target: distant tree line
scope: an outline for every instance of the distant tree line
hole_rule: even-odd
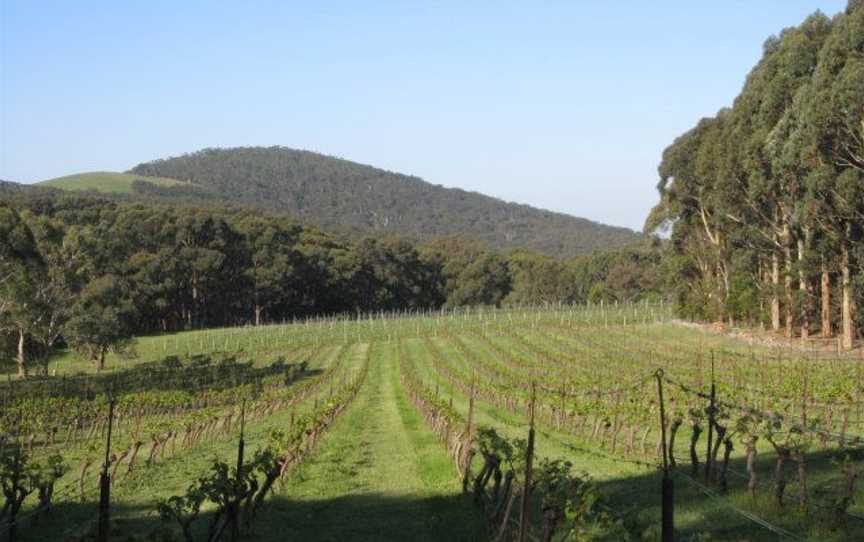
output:
[[[671,227],[671,271],[682,280],[677,282],[677,302],[684,315],[708,320],[761,323],[789,337],[831,337],[839,331],[844,346],[849,349],[862,323],[860,311],[864,282],[860,264],[864,261],[864,31],[864,1],[852,0],[845,11],[832,19],[818,12],[796,27],[786,29],[765,43],[762,58],[751,72],[733,106],[703,120],[666,149],[659,169],[661,201],[648,218],[646,232]]]
[[[61,343],[75,348],[101,367],[109,350],[122,350],[131,336],[208,327],[279,322],[310,316],[481,305],[631,301],[661,295],[665,288],[656,270],[661,254],[660,242],[562,261],[524,249],[500,253],[478,242],[447,236],[417,246],[394,236],[354,238],[327,233],[285,217],[246,210],[123,203],[94,197],[19,191],[0,198],[0,335],[6,359],[15,359],[21,375],[44,360]]]

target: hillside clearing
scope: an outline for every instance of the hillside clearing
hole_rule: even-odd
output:
[[[39,182],[39,186],[51,187],[69,191],[94,191],[109,194],[133,194],[133,182],[141,181],[158,186],[180,186],[189,185],[189,183],[166,177],[147,176],[115,172],[87,172],[60,177]]]

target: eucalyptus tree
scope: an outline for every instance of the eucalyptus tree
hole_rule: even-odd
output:
[[[446,307],[455,307],[467,305],[500,305],[512,289],[512,278],[505,258],[477,241],[456,236],[448,236],[429,242],[420,249],[420,257],[428,266],[430,281],[434,282],[439,293],[439,299]]]
[[[82,240],[77,227],[65,225],[57,218],[28,214],[27,220],[33,233],[41,257],[45,265],[44,270],[33,277],[31,287],[34,305],[40,311],[33,326],[29,331],[37,349],[40,361],[46,362],[53,349],[62,339],[66,324],[71,316],[71,311],[77,293],[92,273],[86,247]],[[43,370],[47,370],[47,364],[43,364]]]
[[[19,376],[23,376],[27,373],[26,352],[27,335],[41,313],[34,294],[34,286],[39,275],[45,273],[45,267],[31,230],[16,211],[8,206],[0,203],[0,331],[14,334],[16,341],[16,363]]]
[[[798,121],[793,134],[799,160],[813,169],[812,190],[823,206],[822,212],[817,215],[826,235],[835,240],[838,247],[842,297],[842,343],[845,348],[851,348],[854,340],[854,297],[852,276],[853,262],[853,248],[861,239],[861,224],[864,217],[864,200],[862,190],[864,183],[864,80],[864,9],[860,2],[850,2],[846,12],[838,17],[818,56],[818,64],[808,85],[804,90],[795,112]]]
[[[556,303],[564,301],[572,301],[574,280],[572,269],[564,263],[545,255],[538,254],[524,250],[511,251],[507,256],[507,265],[511,277],[512,287],[505,300],[505,304],[520,305],[534,303]]]
[[[691,299],[698,305],[702,298],[702,316],[723,320],[729,293],[729,239],[730,219],[726,179],[718,176],[718,167],[721,157],[723,128],[728,116],[728,110],[721,110],[716,117],[703,119],[692,129],[678,138],[665,150],[658,170],[660,177],[658,188],[662,198],[646,222],[646,231],[652,232],[665,223],[673,224],[673,249],[688,256],[693,263],[694,282],[689,285]]]
[[[805,180],[810,169],[809,165],[793,158],[789,141],[798,121],[793,112],[798,96],[809,83],[817,64],[820,50],[831,29],[831,20],[817,12],[798,27],[790,28],[766,41],[761,59],[748,76],[743,89],[730,110],[723,110],[713,119],[704,119],[694,128],[676,140],[665,152],[659,169],[661,201],[645,224],[649,230],[664,222],[673,224],[673,245],[680,254],[686,254],[697,271],[693,290],[695,300],[702,299],[711,307],[710,316],[718,320],[733,317],[732,305],[752,316],[752,298],[755,291],[768,291],[770,299],[770,322],[774,331],[781,328],[780,280],[782,267],[786,335],[792,336],[795,317],[794,270],[798,270],[799,292],[810,292],[810,278],[805,264],[813,237],[813,203],[806,198]],[[803,337],[809,332],[809,301],[806,295],[800,302]]]
[[[251,264],[244,270],[251,288],[251,305],[253,322],[257,326],[262,324],[262,319],[270,308],[288,303],[298,272],[301,257],[296,247],[302,228],[297,224],[261,218],[256,216],[249,216],[239,221],[238,230],[244,235]]]
[[[248,275],[243,271],[249,267],[249,256],[242,235],[235,230],[220,216],[204,211],[197,211],[179,216],[173,238],[177,248],[176,254],[183,295],[182,308],[187,328],[192,329],[208,325],[212,322],[237,322],[242,319],[231,317],[241,309],[238,293],[248,291]]]
[[[132,340],[135,308],[131,301],[125,294],[129,289],[122,279],[114,275],[105,275],[94,279],[86,285],[78,295],[65,328],[65,336],[70,345],[93,361],[96,369],[101,371],[105,366],[106,355],[110,352],[124,352]]]
[[[802,143],[797,135],[801,122],[798,105],[805,101],[819,60],[819,53],[831,31],[831,21],[818,11],[797,27],[785,30],[778,41],[776,68],[764,90],[764,94],[757,118],[765,131],[764,155],[767,160],[764,169],[769,175],[769,185],[774,192],[780,219],[780,235],[784,264],[784,286],[786,301],[786,333],[790,338],[793,333],[795,304],[799,305],[799,319],[802,341],[809,337],[812,291],[810,278],[813,266],[811,250],[814,236],[815,210],[819,207],[818,200],[808,188],[807,178],[813,168],[812,163],[802,159],[801,152]],[[798,278],[798,303],[793,296],[793,274],[796,267]]]

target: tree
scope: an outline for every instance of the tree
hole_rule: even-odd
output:
[[[506,262],[497,254],[490,251],[479,242],[458,237],[452,236],[438,239],[424,246],[421,252],[423,260],[428,263],[438,283],[445,306],[450,307],[477,305],[499,305],[511,290],[511,281]]]
[[[417,309],[432,306],[437,296],[433,286],[434,281],[430,280],[430,269],[413,246],[403,240],[390,237],[380,238],[363,238],[339,256],[335,263],[336,272],[344,287],[355,301],[354,311]]]
[[[717,117],[700,120],[696,127],[679,137],[665,150],[659,167],[660,181],[658,185],[662,200],[652,212],[646,225],[646,231],[651,232],[663,223],[673,223],[672,247],[677,251],[687,254],[694,264],[692,268],[699,277],[689,283],[702,299],[699,303],[703,316],[723,320],[729,295],[730,257],[729,235],[734,221],[730,219],[728,180],[717,175],[721,159],[723,129],[728,121],[729,111],[720,111]]]
[[[56,344],[61,341],[66,323],[70,317],[76,291],[80,290],[80,285],[90,271],[83,248],[77,235],[69,232],[61,222],[50,218],[30,215],[28,219],[41,256],[45,264],[44,271],[35,275],[31,285],[34,301],[34,307],[39,311],[29,331],[39,360],[46,363]],[[47,363],[42,364],[43,371],[47,371]]]
[[[474,306],[478,305],[499,306],[510,290],[511,282],[506,263],[499,255],[488,252],[481,255],[467,266],[457,277],[455,287],[448,297],[446,305],[451,307],[460,306]]]
[[[26,346],[27,334],[39,319],[42,312],[38,309],[34,286],[38,281],[38,275],[45,273],[44,263],[38,251],[32,232],[16,211],[0,203],[0,331],[12,332],[16,337],[16,363],[19,376],[25,376],[28,369],[26,361]]]
[[[854,296],[852,274],[854,245],[861,239],[860,225],[864,212],[861,196],[861,186],[864,182],[864,94],[861,90],[864,85],[864,9],[860,9],[860,2],[850,2],[845,15],[839,17],[819,53],[818,63],[810,83],[804,90],[795,110],[795,116],[798,120],[794,134],[799,149],[798,157],[810,165],[816,173],[813,177],[814,191],[825,205],[819,219],[825,232],[837,241],[840,258],[842,309],[842,343],[845,348],[851,348],[854,340]]]
[[[569,301],[574,297],[572,292],[574,280],[570,269],[564,263],[547,256],[524,250],[518,250],[510,253],[507,257],[506,263],[511,279],[511,289],[504,301],[507,304],[521,305],[536,303],[555,303]]]
[[[229,319],[229,314],[242,308],[234,304],[240,300],[232,296],[220,296],[221,291],[245,292],[247,287],[247,279],[243,271],[247,268],[249,256],[241,235],[219,216],[203,212],[182,215],[176,223],[175,241],[177,245],[179,265],[185,298],[183,302],[187,328],[192,329],[208,325],[215,321],[225,321]]]
[[[272,219],[264,220],[257,217],[249,217],[240,223],[239,228],[247,242],[251,265],[244,271],[251,286],[251,305],[254,325],[261,325],[263,317],[269,307],[290,304],[293,287],[297,277],[301,256],[296,249],[301,228],[295,224],[283,224]]]
[[[105,366],[105,358],[108,351],[124,352],[131,342],[132,334],[130,323],[134,315],[134,308],[131,302],[124,297],[125,287],[117,276],[106,275],[92,280],[80,293],[66,327],[66,338],[73,347],[93,361],[97,370],[101,371]]]

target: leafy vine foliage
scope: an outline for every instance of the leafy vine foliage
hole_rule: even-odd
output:
[[[14,532],[17,527],[17,519],[26,499],[34,494],[37,498],[36,511],[41,514],[48,514],[51,509],[55,482],[67,472],[68,466],[60,455],[55,454],[39,459],[34,458],[21,443],[0,440],[0,491],[2,491],[3,503],[0,513],[0,532],[11,532],[10,537],[14,540]]]
[[[318,439],[356,396],[365,379],[368,365],[364,366],[352,381],[340,385],[338,390],[329,396],[328,401],[309,414],[293,419],[289,430],[271,429],[267,444],[255,452],[251,460],[245,460],[241,454],[235,467],[217,458],[213,461],[209,473],[201,477],[189,487],[184,495],[173,496],[158,503],[157,510],[162,520],[178,525],[186,542],[197,541],[195,528],[201,517],[201,508],[209,502],[216,508],[207,523],[206,534],[201,540],[212,542],[237,538],[238,533],[252,529],[252,522],[279,480],[293,467],[299,464],[313,449]]]

